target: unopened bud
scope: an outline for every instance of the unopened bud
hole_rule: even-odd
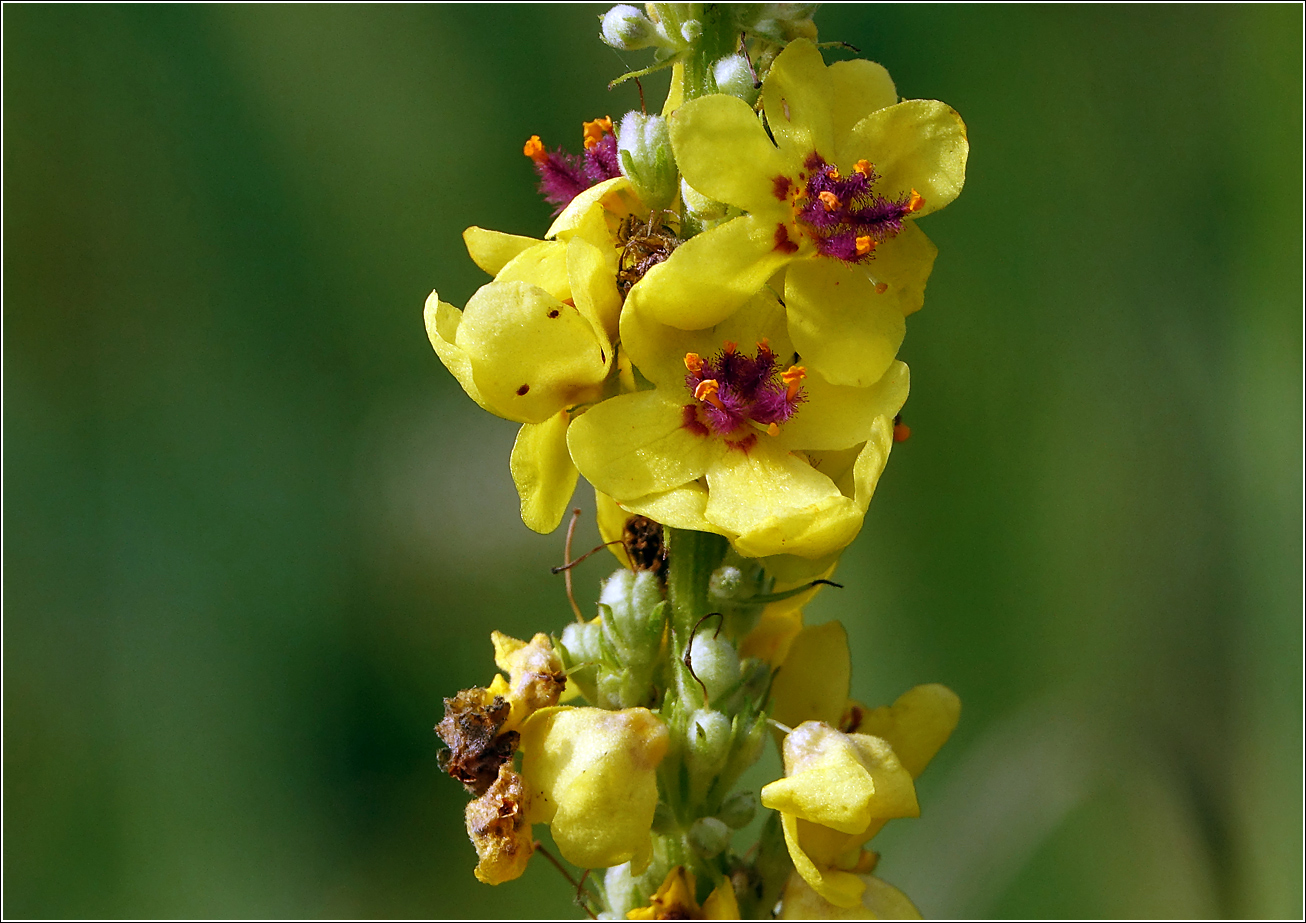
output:
[[[659,116],[630,111],[622,119],[618,132],[618,150],[622,172],[630,181],[636,192],[652,212],[668,208],[676,196],[678,174],[673,155],[666,120]]]
[[[743,791],[737,791],[727,796],[716,816],[730,828],[739,829],[747,825],[755,815],[757,807],[757,799],[755,793]]]
[[[729,844],[731,836],[731,830],[726,824],[714,817],[704,817],[696,820],[691,826],[688,832],[688,839],[691,846],[703,858],[711,858],[723,852]]]
[[[733,646],[724,638],[715,638],[709,633],[701,632],[695,636],[690,648],[689,656],[694,674],[705,688],[708,702],[714,701],[737,684],[741,675],[740,660]]]
[[[632,51],[654,46],[668,44],[657,28],[637,7],[621,3],[609,10],[601,19],[601,37],[604,42],[619,50]]]
[[[740,568],[730,565],[723,565],[712,572],[709,579],[709,594],[716,599],[731,599],[738,595],[743,583],[743,575]]]
[[[749,63],[741,54],[732,54],[718,60],[713,66],[713,73],[719,92],[740,98],[751,105],[757,98],[760,91]]]

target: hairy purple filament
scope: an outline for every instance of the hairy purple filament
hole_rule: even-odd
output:
[[[616,136],[608,133],[601,140],[578,155],[558,149],[533,159],[539,180],[539,191],[547,202],[555,206],[554,215],[558,214],[580,193],[602,181],[620,176]]]
[[[695,397],[697,409],[711,432],[725,437],[750,422],[764,428],[786,422],[795,412],[798,404],[805,400],[805,394],[796,384],[786,385],[779,371],[775,355],[765,343],[759,343],[756,358],[739,353],[733,343],[727,343],[724,349],[712,359],[703,361],[695,353],[686,356],[686,365],[690,370],[685,379],[686,386]]]
[[[803,192],[796,194],[794,205],[796,218],[813,240],[822,255],[854,263],[870,261],[875,245],[900,233],[904,218],[913,211],[911,194],[890,199],[874,191],[874,185],[880,178],[871,165],[861,162],[858,168],[845,177],[814,151],[804,163],[808,176]]]

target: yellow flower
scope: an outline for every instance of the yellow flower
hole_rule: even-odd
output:
[[[839,552],[856,536],[892,444],[892,420],[907,397],[907,366],[896,362],[870,387],[837,386],[786,363],[795,351],[786,331],[784,307],[769,293],[760,293],[712,330],[685,331],[655,322],[642,306],[648,277],[632,289],[621,314],[621,346],[654,389],[613,397],[591,408],[568,429],[568,445],[575,464],[593,485],[628,510],[673,527],[725,534],[739,553],[752,558],[789,554],[812,560]]]
[[[549,240],[540,241],[470,227],[463,236],[474,261],[496,277],[474,294],[462,312],[431,294],[424,311],[427,334],[438,356],[472,398],[489,412],[523,424],[509,462],[520,497],[523,522],[538,532],[550,532],[558,525],[573,492],[578,475],[566,449],[566,432],[573,408],[601,399],[615,359],[615,342],[621,298],[616,286],[617,256],[614,234],[618,218],[632,207],[627,181],[619,178],[602,183],[580,194],[550,227]]]
[[[529,822],[550,824],[553,837],[564,857],[576,865],[589,868],[608,867],[630,861],[636,870],[647,863],[652,851],[651,827],[658,796],[655,770],[668,749],[669,735],[665,725],[650,711],[641,707],[615,711],[597,708],[557,706],[535,712],[521,726],[522,773],[529,791]]]
[[[907,920],[918,920],[922,918],[914,904],[899,890],[873,875],[859,875],[866,886],[859,903],[849,908],[839,907],[824,899],[796,872],[788,880],[781,901],[780,919]]]
[[[676,866],[669,873],[647,906],[628,911],[626,915],[629,920],[675,920],[690,919],[721,920],[736,920],[740,918],[736,897],[729,879],[723,879],[700,906],[696,899],[696,877],[682,866]]]
[[[919,816],[913,781],[886,741],[866,735],[840,733],[824,723],[805,722],[786,736],[783,751],[786,777],[762,788],[762,805],[780,811],[784,835],[795,869],[823,898],[840,907],[853,907],[859,902],[866,884],[854,873],[862,859],[861,847],[877,832],[885,819]]]
[[[846,635],[837,621],[803,629],[792,644],[772,687],[774,719],[795,729],[784,740],[785,778],[762,789],[762,804],[781,811],[786,842],[797,871],[825,901],[846,909],[857,905],[868,884],[857,875],[863,859],[862,848],[891,818],[918,815],[913,782],[954,730],[960,714],[960,702],[952,691],[938,684],[917,686],[903,695],[891,706],[868,710],[849,699],[850,665]]]
[[[688,329],[712,326],[731,314],[782,269],[790,332],[797,350],[816,372],[841,385],[870,385],[889,368],[904,334],[904,316],[919,307],[936,250],[913,220],[947,205],[962,189],[968,147],[961,117],[941,102],[918,100],[899,102],[892,82],[881,66],[860,59],[826,66],[813,43],[796,39],[777,57],[762,88],[766,127],[743,100],[725,95],[706,96],[684,103],[671,118],[671,140],[684,180],[699,193],[747,212],[689,240],[644,278],[648,308],[661,322]]]

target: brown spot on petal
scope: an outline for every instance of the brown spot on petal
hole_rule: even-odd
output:
[[[560,311],[556,309],[553,309],[548,312],[547,316],[551,319],[554,319],[560,316]]]
[[[682,407],[682,427],[686,429],[695,435],[706,437],[710,431],[706,424],[699,419],[697,404],[689,404]]]
[[[524,384],[518,388],[516,392],[517,396],[523,396],[529,392],[530,388],[529,384]]]
[[[791,240],[789,236],[788,231],[784,224],[778,224],[776,229],[774,250],[788,254],[796,253],[798,249],[798,245]]]
[[[784,175],[777,175],[773,180],[773,193],[776,198],[781,201],[786,201],[788,197],[792,184],[790,178]]]

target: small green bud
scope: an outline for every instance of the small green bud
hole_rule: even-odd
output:
[[[686,741],[686,755],[691,775],[697,779],[708,783],[715,778],[730,755],[733,735],[732,721],[725,714],[708,709],[701,709],[692,713],[685,731]]]
[[[716,600],[729,600],[738,596],[743,583],[743,574],[740,568],[732,565],[722,565],[712,572],[709,578],[708,592]]]
[[[709,633],[701,632],[694,637],[689,653],[694,674],[705,688],[708,700],[712,702],[737,684],[741,676],[741,666],[739,657],[731,643],[723,637],[714,637]]]
[[[721,93],[739,97],[751,105],[757,98],[760,92],[760,86],[756,86],[753,72],[746,58],[739,54],[732,54],[718,60],[713,66],[713,72],[718,88]]]
[[[742,828],[751,822],[756,813],[757,805],[757,797],[753,792],[739,791],[731,793],[724,801],[721,808],[717,813],[717,817],[726,825],[735,829]]]
[[[678,174],[671,148],[667,123],[662,117],[631,111],[624,116],[617,131],[619,159],[622,172],[630,181],[643,202],[654,212],[669,208],[676,195]]]
[[[702,24],[699,20],[691,19],[683,23],[680,30],[681,36],[686,44],[691,44],[698,40],[702,35]]]
[[[688,832],[688,839],[691,847],[703,858],[711,858],[721,853],[730,844],[731,830],[726,824],[714,817],[703,817],[696,820],[691,826]]]
[[[609,10],[601,19],[601,37],[604,42],[619,50],[632,51],[654,46],[665,46],[671,44],[652,21],[647,18],[642,11],[632,5],[620,4]]]

